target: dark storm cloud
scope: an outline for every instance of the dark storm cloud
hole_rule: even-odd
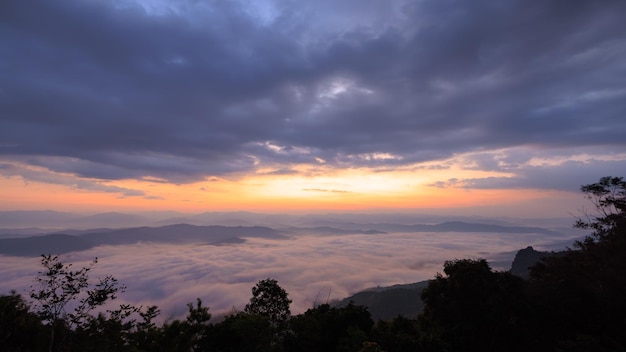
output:
[[[585,160],[572,160],[534,165],[525,163],[530,160],[531,155],[523,156],[519,154],[509,155],[505,153],[495,154],[484,154],[468,158],[468,169],[496,171],[502,173],[511,175],[463,179],[453,178],[446,181],[440,181],[430,185],[434,187],[445,188],[454,187],[468,189],[526,189],[530,188],[573,192],[579,190],[581,185],[595,182],[604,176],[617,175],[624,175],[626,171],[626,166],[623,159],[607,160],[596,160],[592,158]]]
[[[289,175],[298,174],[298,171],[290,169],[276,169],[278,170],[273,170],[268,172],[264,172],[260,174],[267,175]]]
[[[146,199],[157,199],[152,196],[146,196],[144,191],[128,188],[115,186],[91,180],[79,179],[67,175],[55,174],[46,171],[24,168],[10,164],[0,164],[0,170],[4,176],[21,176],[25,183],[34,182],[40,182],[67,186],[74,189],[87,190],[108,193],[118,193],[125,197],[145,196]]]
[[[0,10],[0,157],[82,177],[107,180],[154,178],[182,184],[212,176],[254,171],[261,166],[287,171],[292,163],[344,167],[397,165],[444,159],[460,153],[524,146],[544,148],[601,147],[612,153],[626,150],[626,91],[624,87],[626,42],[625,1],[441,1],[427,0],[404,2],[349,1],[302,3],[289,1],[246,2],[174,2],[171,9],[148,10],[139,4],[102,1],[79,2],[23,1],[2,2]]]

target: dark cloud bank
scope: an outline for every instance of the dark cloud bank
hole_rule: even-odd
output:
[[[621,155],[626,151],[626,91],[624,87],[626,42],[625,1],[389,1],[344,1],[301,3],[287,0],[260,2],[229,1],[189,2],[180,0],[167,8],[124,1],[4,1],[0,6],[0,161],[24,163],[95,180],[154,178],[182,184],[210,177],[256,171],[260,166],[288,170],[291,164],[329,165],[337,167],[398,165],[440,160],[463,153],[523,147],[532,156],[568,156],[578,153]],[[623,156],[615,161],[598,160],[584,170],[625,169]],[[484,185],[484,180],[468,180],[463,187],[509,187],[505,179]],[[24,173],[5,163],[0,172],[8,176]],[[553,168],[557,178],[568,174],[570,166]],[[517,175],[524,181],[535,171],[525,168]],[[603,175],[576,180],[575,187]],[[104,189],[134,195],[133,190]],[[552,180],[538,188],[552,188]],[[387,153],[390,157],[376,158],[377,153]],[[28,180],[38,175],[21,175]]]
[[[626,63],[626,2],[617,0],[477,1],[430,0],[418,1],[216,1],[200,2],[180,0],[169,8],[149,7],[129,1],[0,1],[0,175],[134,196],[148,196],[144,192],[101,184],[98,180],[140,179],[184,183],[270,168],[277,174],[291,174],[294,163],[335,167],[396,167],[423,161],[438,161],[469,152],[465,168],[503,172],[514,176],[488,179],[443,180],[433,186],[476,188],[535,188],[573,191],[605,174],[624,175],[626,146]],[[181,314],[185,304],[200,296],[216,312],[245,304],[255,281],[274,276],[292,295],[296,313],[310,307],[317,297],[341,298],[366,287],[411,282],[431,278],[444,260],[477,255],[490,256],[545,242],[543,237],[495,234],[393,234],[387,235],[302,236],[292,240],[251,239],[240,245],[210,246],[147,244],[99,247],[63,256],[79,266],[99,256],[98,273],[114,275],[130,287],[123,299],[131,303],[156,303],[168,314]],[[0,256],[1,291],[26,288],[38,268],[37,259]],[[595,160],[571,160],[556,164],[528,164],[532,158],[565,158],[581,154],[603,157]],[[313,192],[335,192],[331,189],[309,189]],[[83,178],[78,184],[68,174]],[[25,170],[24,164],[42,167]]]

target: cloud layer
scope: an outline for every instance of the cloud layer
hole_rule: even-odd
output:
[[[622,155],[616,159],[618,171],[624,171],[626,92],[624,87],[626,40],[625,3],[621,1],[463,1],[319,1],[305,4],[291,0],[138,2],[128,1],[73,2],[11,1],[0,6],[0,160],[91,180],[147,179],[178,183],[199,181],[211,176],[231,176],[271,168],[282,174],[294,172],[292,165],[336,167],[390,167],[447,159],[461,154],[499,150],[563,157],[573,156],[572,148],[593,150],[596,155]],[[525,185],[535,170],[527,169],[513,179],[514,186]],[[140,191],[108,188],[101,191],[144,196]],[[508,180],[497,180],[488,186],[511,187]],[[463,187],[484,187],[480,181],[468,180]],[[572,165],[557,168],[558,175],[566,175]],[[16,170],[0,167],[1,174],[14,175]],[[575,186],[594,180],[575,180]],[[549,181],[538,188],[553,188]]]
[[[144,243],[130,246],[103,246],[86,251],[67,254],[62,257],[64,261],[73,262],[75,266],[85,265],[96,256],[100,259],[92,275],[113,275],[129,287],[119,301],[139,305],[157,304],[162,308],[163,318],[179,316],[185,312],[185,304],[199,297],[217,314],[228,312],[233,308],[242,309],[251,296],[251,289],[257,281],[269,277],[276,278],[293,299],[292,312],[300,313],[318,303],[341,298],[370,287],[415,282],[432,278],[441,269],[444,261],[456,258],[479,257],[488,258],[496,270],[508,270],[516,250],[532,245],[539,249],[555,249],[550,244],[569,240],[576,235],[549,237],[536,234],[394,233],[381,235],[301,236],[286,240],[249,239],[244,244],[219,246],[201,245],[165,245]],[[0,293],[8,293],[12,288],[22,292],[28,288],[39,267],[38,259],[0,256]]]

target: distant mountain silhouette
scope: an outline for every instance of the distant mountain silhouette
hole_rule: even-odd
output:
[[[117,245],[132,244],[140,242],[169,243],[216,243],[225,242],[235,243],[237,238],[246,237],[253,237],[279,239],[286,238],[273,229],[256,226],[252,227],[198,226],[182,224],[159,227],[144,227],[91,232],[87,231],[72,235],[64,234],[52,234],[22,238],[8,238],[0,239],[0,254],[23,256],[37,256],[43,254],[59,254],[88,249],[100,245]]]
[[[82,217],[66,222],[66,227],[73,228],[84,228],[93,227],[94,224],[99,225],[108,225],[115,224],[115,227],[121,228],[122,227],[134,227],[144,225],[150,222],[149,218],[137,215],[112,212],[100,213],[94,215]]]
[[[206,244],[210,245],[217,246],[227,245],[240,244],[245,242],[245,239],[238,237],[230,237],[225,239],[211,242]]]
[[[22,227],[42,227],[61,228],[66,226],[62,224],[72,221],[78,218],[78,215],[70,213],[59,212],[48,210],[43,210],[39,211],[0,211],[0,222],[1,226],[6,228],[13,227],[17,228]]]
[[[24,237],[37,235],[48,234],[55,230],[41,228],[37,227],[31,227],[27,228],[0,228],[0,238],[7,238]]]
[[[455,232],[498,233],[533,233],[549,235],[561,235],[558,232],[551,230],[539,227],[509,226],[455,221],[456,222],[445,222],[433,225],[427,224],[416,224],[408,225],[389,223],[365,224],[359,224],[360,228],[355,228],[353,224],[349,224],[348,228],[340,228],[341,224],[337,224],[338,227],[332,226],[300,227],[289,227],[284,229],[284,231],[295,234],[321,234],[329,235],[352,234],[383,234],[397,232],[404,232],[408,233],[419,232]],[[362,230],[366,228],[369,230]]]
[[[317,227],[291,227],[283,229],[283,231],[294,234],[308,234],[331,235],[356,234],[386,234],[387,232],[375,230],[366,230],[358,229],[354,230],[325,226],[319,226]]]
[[[456,221],[446,222],[434,225],[423,224],[405,225],[388,223],[376,224],[369,224],[366,226],[374,230],[389,232],[466,232],[489,233],[534,233],[550,235],[560,235],[558,232],[540,227],[509,226],[478,223],[472,223]]]
[[[231,226],[250,226],[254,225],[272,227],[322,227],[326,226],[350,230],[367,228],[387,232],[394,232],[383,229],[373,228],[368,224],[399,224],[407,226],[415,224],[441,224],[446,222],[457,221],[465,223],[474,223],[498,225],[506,227],[511,226],[535,226],[547,228],[555,228],[569,226],[571,218],[530,219],[470,217],[466,216],[448,215],[388,213],[382,214],[370,213],[366,214],[348,213],[306,214],[299,215],[240,212],[211,212],[196,214],[167,211],[155,212],[131,213],[111,212],[87,215],[79,213],[70,213],[47,210],[36,210],[34,211],[0,211],[0,228],[19,228],[34,227],[58,229],[85,229],[103,227],[129,227],[150,226],[154,227],[184,223],[200,226],[214,225]]]
[[[346,228],[326,226],[306,227],[288,227],[281,231],[262,226],[201,226],[185,224],[179,224],[156,227],[133,227],[118,229],[67,230],[54,232],[44,235],[26,237],[19,229],[11,239],[7,233],[0,236],[0,254],[17,255],[29,255],[47,253],[57,254],[84,249],[100,245],[121,245],[142,242],[175,243],[240,243],[243,237],[284,238],[283,234],[341,235],[348,234],[361,234],[382,235],[392,232],[465,232],[488,233],[536,233],[553,236],[560,233],[547,229],[538,227],[508,226],[490,224],[472,223],[456,221],[432,225],[426,224],[417,224],[409,225],[386,223],[361,225],[360,229],[351,224]],[[69,219],[67,213],[41,212],[46,219],[60,215],[67,222],[88,223],[109,220],[124,219],[128,222],[138,221],[142,218],[126,214],[110,213],[99,214],[91,218]],[[0,217],[13,214],[20,217],[31,212],[0,212]],[[49,237],[62,234],[66,236]]]

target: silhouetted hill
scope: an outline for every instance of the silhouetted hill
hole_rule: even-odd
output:
[[[50,253],[59,254],[68,252],[85,250],[93,247],[95,245],[89,241],[76,236],[61,234],[51,234],[53,235],[34,236],[23,238],[18,238],[0,239],[0,254],[6,254],[18,256],[37,256]]]
[[[334,305],[341,307],[347,306],[349,302],[359,305],[366,306],[372,315],[373,320],[390,320],[400,315],[409,318],[414,318],[423,310],[423,303],[420,297],[422,290],[428,286],[429,281],[422,281],[413,284],[399,285],[372,288],[362,291],[343,299]],[[528,268],[532,267],[543,258],[552,255],[558,255],[559,252],[536,251],[530,245],[526,248],[518,251],[511,266],[510,272],[521,277],[527,278],[529,272]]]
[[[536,264],[544,258],[548,256],[555,255],[555,252],[536,251],[532,246],[529,246],[524,249],[519,250],[516,255],[511,265],[510,272],[515,275],[525,278],[529,278],[529,268]]]
[[[270,228],[257,226],[250,227],[236,226],[238,227],[215,226],[197,226],[185,224],[178,224],[159,227],[144,227],[114,230],[109,232],[101,233],[88,233],[80,236],[96,244],[128,244],[140,242],[183,243],[206,241],[213,242],[224,240],[233,237],[252,237],[275,238],[284,238],[277,231]]]
[[[347,306],[351,301],[356,305],[366,306],[371,314],[373,320],[390,320],[400,315],[409,318],[416,318],[423,308],[423,303],[420,297],[422,290],[428,286],[429,281],[422,281],[416,283],[373,288],[359,292],[336,303],[335,305],[340,307]]]
[[[247,237],[254,237],[278,239],[286,238],[271,228],[257,226],[253,227],[198,226],[179,224],[154,228],[146,227],[112,230],[107,230],[100,232],[79,233],[74,235],[62,234],[52,234],[22,238],[10,238],[0,239],[0,254],[23,256],[37,256],[43,254],[58,254],[88,249],[100,245],[115,245],[132,244],[140,242],[171,243],[193,243],[200,242],[217,243],[231,241],[236,238]]]

